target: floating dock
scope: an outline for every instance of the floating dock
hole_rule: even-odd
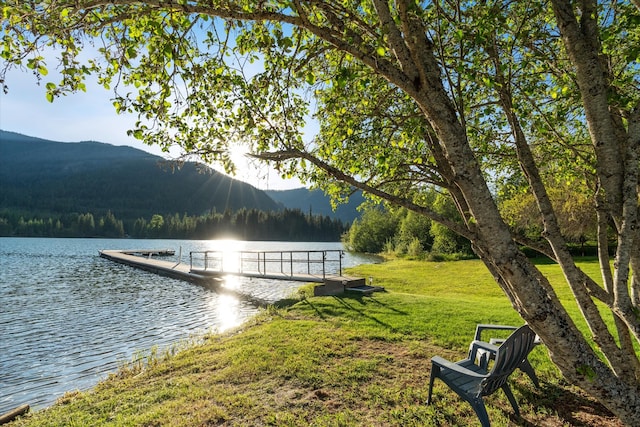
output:
[[[158,258],[159,257],[175,255],[175,251],[168,249],[157,250],[151,249],[139,250],[99,250],[100,257],[119,263],[160,275],[205,285],[215,284],[221,282],[225,276],[231,275],[254,278],[295,281],[310,283],[321,283],[314,290],[314,295],[334,295],[349,291],[367,294],[384,289],[378,287],[368,286],[364,278],[345,276],[341,274],[341,262],[337,274],[330,274],[326,273],[327,256],[326,251],[311,251],[251,252],[244,252],[238,253],[240,264],[235,270],[224,269],[222,259],[209,254],[213,252],[191,252],[189,264]],[[307,272],[296,272],[293,267],[294,263],[307,263]],[[313,263],[322,263],[321,270],[317,273],[311,273],[309,265]],[[198,256],[204,254],[204,261],[202,265],[194,265],[194,254]],[[268,264],[279,264],[280,271],[269,271]],[[320,260],[314,260],[308,255],[317,252],[322,252]],[[306,260],[294,258],[302,253],[306,253]],[[288,263],[292,266],[285,272],[282,266]],[[209,264],[217,264],[212,268]],[[244,264],[255,268],[247,268]]]
[[[159,275],[192,282],[201,282],[210,281],[209,277],[204,276],[192,273],[189,265],[184,263],[154,258],[152,257],[174,255],[176,251],[164,250],[101,250],[99,253],[100,257],[122,264],[147,271]]]

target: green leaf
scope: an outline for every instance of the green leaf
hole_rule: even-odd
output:
[[[137,57],[137,51],[135,47],[129,47],[126,51],[126,57],[129,59],[133,59]]]
[[[306,74],[305,79],[307,83],[311,85],[315,84],[316,80],[314,73],[310,72]]]

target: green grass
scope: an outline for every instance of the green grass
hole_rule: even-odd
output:
[[[145,369],[138,363],[125,367],[90,391],[68,394],[49,409],[37,412],[15,423],[20,426],[74,426],[97,425],[128,426],[188,426],[211,425],[240,426],[428,426],[479,425],[471,408],[437,380],[432,405],[425,407],[431,356],[438,355],[454,360],[463,358],[477,323],[522,324],[521,320],[481,262],[477,260],[439,263],[394,260],[382,264],[361,266],[351,270],[350,274],[373,278],[374,284],[387,289],[370,297],[347,294],[335,297],[310,297],[286,302],[270,308],[238,330],[221,335],[211,335],[173,355],[152,354]],[[520,403],[524,421],[515,419],[506,397],[500,391],[486,399],[493,426],[520,425],[612,425],[608,413],[564,383],[541,345],[532,353],[531,360],[543,383],[542,389],[535,389],[527,377],[518,372],[513,377],[513,390]],[[560,298],[570,306],[573,301],[555,266],[543,265],[559,291]],[[598,268],[586,262],[585,268]]]

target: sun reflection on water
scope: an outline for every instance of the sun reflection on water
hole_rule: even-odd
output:
[[[240,315],[241,307],[240,301],[236,296],[225,294],[220,294],[214,299],[210,300],[210,307],[216,314],[216,318],[218,322],[217,328],[219,332],[223,332],[231,328],[238,326],[242,323],[242,319]]]
[[[238,290],[241,288],[242,283],[242,279],[240,276],[232,275],[226,275],[224,278],[223,286],[225,289]],[[229,270],[224,270],[227,271],[231,271]]]
[[[232,293],[221,292],[209,301],[209,307],[215,315],[218,331],[222,332],[240,325],[243,321],[242,312],[242,301]],[[206,250],[218,252],[217,257],[223,272],[232,273],[240,273],[242,270],[241,252],[247,249],[247,242],[231,239],[209,241]],[[226,290],[237,291],[241,290],[242,284],[242,278],[233,274],[226,274],[222,285]]]

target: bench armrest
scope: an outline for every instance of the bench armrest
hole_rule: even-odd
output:
[[[465,368],[455,363],[449,361],[443,358],[438,356],[434,356],[431,360],[432,364],[447,369],[454,371],[463,375],[475,378],[481,379],[487,377],[487,375],[478,373]]]

